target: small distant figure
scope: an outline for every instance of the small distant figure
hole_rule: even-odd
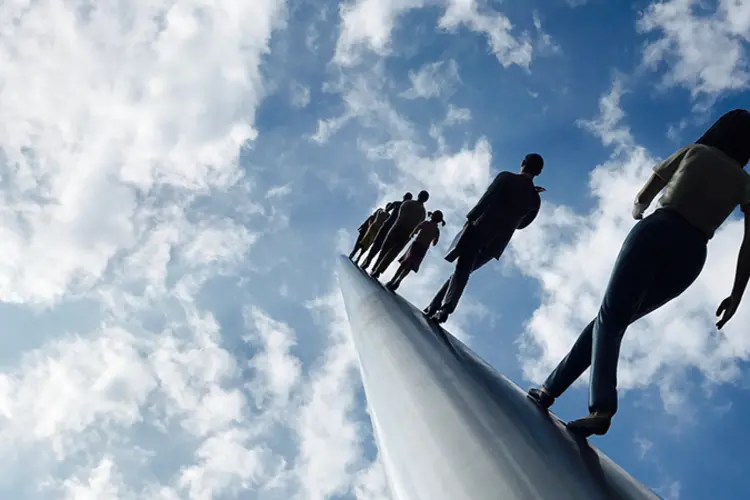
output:
[[[362,241],[374,218],[374,212],[358,227],[358,236],[356,240],[352,251],[349,255],[349,260],[354,260],[354,255],[361,249],[361,245]]]
[[[445,322],[454,311],[468,282],[470,274],[482,267],[493,259],[499,259],[516,230],[528,227],[535,219],[539,211],[541,201],[539,193],[545,189],[534,185],[534,178],[541,174],[544,164],[543,158],[537,153],[527,154],[521,163],[520,174],[504,171],[498,174],[477,203],[469,212],[464,227],[457,237],[445,258],[450,262],[456,261],[455,272],[443,285],[423,312],[433,320],[439,323]]]
[[[401,201],[396,201],[390,202],[386,205],[385,209],[390,215],[379,231],[369,250],[369,251],[361,267],[366,270],[370,265],[372,261],[380,252],[388,233],[395,223],[398,217],[399,209],[404,201],[412,200],[413,196],[411,192],[405,192]]]
[[[744,214],[744,231],[731,293],[719,305],[716,315],[721,316],[716,327],[721,329],[733,316],[737,310],[750,277],[750,176],[743,170],[750,158],[750,113],[745,110],[734,110],[721,117],[696,143],[682,148],[654,168],[654,172],[634,200],[632,215],[638,221],[625,239],[615,263],[597,315],[583,330],[569,352],[540,387],[529,389],[529,396],[546,410],[590,367],[589,402],[589,416],[568,423],[568,428],[584,437],[606,434],[618,408],[617,371],[621,343],[628,326],[681,295],[700,275],[706,259],[708,241],[739,204]],[[644,219],[643,213],[663,189],[658,209]]]
[[[429,249],[430,245],[436,246],[439,240],[440,232],[438,224],[446,225],[441,210],[436,210],[428,214],[429,219],[419,224],[412,234],[415,238],[409,248],[399,259],[400,267],[389,282],[385,286],[389,289],[394,291],[398,288],[405,277],[411,272],[418,272],[422,261]]]
[[[358,238],[354,248],[350,254],[349,258],[358,264],[361,257],[368,249],[374,240],[379,230],[388,218],[388,213],[382,208],[378,208],[359,228],[361,238]],[[358,251],[360,252],[355,261],[354,258]]]
[[[384,272],[403,249],[409,241],[414,230],[418,225],[426,219],[426,211],[424,205],[429,198],[429,192],[422,190],[418,195],[416,200],[408,200],[403,202],[400,207],[395,223],[388,233],[383,244],[383,247],[374,266],[371,276],[376,279]]]

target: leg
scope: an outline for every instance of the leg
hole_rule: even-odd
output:
[[[443,285],[436,294],[430,303],[423,311],[426,315],[431,316],[437,312],[441,307],[449,286],[450,284],[450,277]]]
[[[401,264],[399,268],[391,279],[386,285],[386,287],[392,290],[396,290],[399,287],[401,282],[404,278],[410,271],[408,263],[403,263],[405,264]]]
[[[455,270],[449,281],[442,304],[439,310],[435,315],[435,320],[439,322],[445,322],[448,316],[454,312],[468,282],[470,274],[486,264],[492,257],[482,253],[476,246],[469,246],[468,244],[457,258]]]
[[[360,250],[359,241],[360,240],[358,240],[353,249],[349,255],[349,259],[352,260],[353,260],[356,253]]]
[[[386,270],[406,245],[409,240],[410,233],[405,232],[401,229],[393,228],[386,239],[372,275],[376,278]],[[397,233],[393,231],[397,229]]]
[[[662,306],[685,291],[695,280],[702,269],[706,255],[706,239],[683,220],[674,215],[657,212],[635,226],[624,243],[616,262],[599,311],[592,328],[590,390],[589,407],[591,414],[587,417],[571,423],[571,429],[587,433],[603,434],[608,430],[611,418],[617,412],[617,368],[621,344],[625,331],[630,324]]]
[[[574,383],[584,372],[591,365],[592,341],[592,337],[595,320],[592,320],[583,330],[569,352],[547,378],[541,388],[553,399],[558,397]]]

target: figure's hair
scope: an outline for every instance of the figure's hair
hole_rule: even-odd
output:
[[[425,190],[423,190],[419,192],[418,196],[418,200],[424,202],[428,200],[429,198],[429,193]]]
[[[445,226],[445,222],[444,217],[442,211],[438,210],[436,210],[432,212],[427,213],[429,217],[434,218],[438,220],[438,222],[441,222],[443,226]]]
[[[405,201],[408,200],[412,200],[413,198],[413,196],[411,192],[406,192],[403,197],[404,202]]]

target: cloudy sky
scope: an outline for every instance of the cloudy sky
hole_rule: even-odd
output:
[[[441,246],[428,255],[421,272],[405,280],[401,294],[422,308],[451,269],[440,256],[465,214],[498,170],[516,170],[523,155],[534,150],[545,157],[543,208],[535,224],[518,235],[504,257],[476,274],[449,328],[523,388],[543,379],[595,312],[619,245],[632,225],[630,203],[655,162],[694,139],[724,111],[747,105],[750,85],[750,1],[462,0],[212,0],[13,0],[0,2],[0,313],[4,342],[0,355],[0,499],[389,499],[372,436],[335,272],[337,252],[348,252],[357,226],[376,207],[409,191],[430,190],[429,209],[442,208],[448,219]],[[623,348],[621,409],[609,434],[595,443],[640,480],[669,499],[749,498],[750,479],[746,474],[750,305],[745,304],[723,332],[715,331],[713,312],[731,288],[742,223],[734,219],[716,233],[702,277],[683,297],[629,329]],[[562,419],[586,414],[585,380],[555,405]]]

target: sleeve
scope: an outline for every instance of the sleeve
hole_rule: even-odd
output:
[[[668,182],[679,167],[684,157],[692,146],[691,144],[690,146],[683,147],[658,165],[653,169],[654,173],[663,180]]]
[[[480,217],[494,201],[505,179],[504,172],[500,172],[495,178],[480,199],[467,215],[467,220],[474,221]]]
[[[519,224],[517,229],[523,229],[527,227],[534,221],[537,216],[540,209],[541,202],[540,198],[537,193],[536,201],[533,207],[527,213],[523,218]]]

